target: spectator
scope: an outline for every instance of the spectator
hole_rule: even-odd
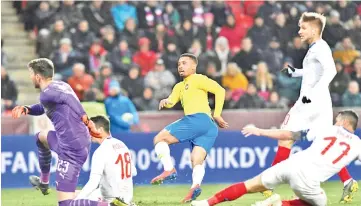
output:
[[[239,51],[242,39],[244,38],[246,34],[246,30],[242,27],[240,26],[236,26],[236,24],[235,19],[233,15],[229,14],[227,17],[227,21],[226,23],[221,29],[219,33],[219,36],[223,36],[228,39],[230,50],[231,48],[232,53]]]
[[[89,51],[89,66],[90,72],[95,73],[99,73],[100,67],[105,63],[106,59],[107,52],[102,46],[100,40],[95,40],[92,44]]]
[[[64,23],[62,20],[56,20],[54,24],[54,28],[50,35],[51,40],[52,44],[52,50],[55,50],[59,48],[60,40],[64,38],[70,38],[70,37],[69,33],[65,30]]]
[[[288,57],[292,58],[294,68],[302,68],[303,60],[308,50],[305,47],[304,49],[304,45],[302,42],[301,38],[298,36],[293,38],[293,43],[292,47],[288,48],[288,51],[286,52]]]
[[[217,27],[221,27],[226,24],[227,20],[227,16],[231,14],[231,10],[226,4],[224,1],[218,1],[220,0],[213,2],[211,6],[210,12],[216,17],[214,23],[215,26]]]
[[[211,79],[215,81],[219,84],[222,85],[222,77],[217,71],[216,64],[212,62],[209,62],[207,65],[206,76]]]
[[[238,64],[231,62],[233,63],[228,63],[226,72],[222,79],[222,86],[225,87],[229,88],[232,91],[236,90],[241,89],[245,91],[246,90],[248,85],[248,81],[245,75],[243,74],[241,70],[237,65]]]
[[[113,25],[114,23],[111,15],[110,10],[108,7],[107,2],[104,3],[102,0],[94,0],[88,5],[83,7],[82,12],[84,17],[89,23],[90,30],[94,32],[97,35],[99,35],[102,28],[107,25]]]
[[[98,75],[97,76],[96,80],[92,86],[92,94],[93,92],[95,96],[98,101],[102,101],[107,97],[109,96],[110,91],[110,84],[115,82],[119,82],[112,76],[112,67],[110,63],[106,63],[100,67],[100,74]]]
[[[286,109],[287,107],[287,105],[286,105],[280,101],[279,96],[279,95],[276,91],[272,91],[270,94],[269,102],[266,102],[265,107],[265,108],[272,109]]]
[[[162,58],[164,61],[165,66],[168,70],[172,72],[172,74],[176,77],[178,77],[178,72],[177,68],[178,60],[180,56],[180,53],[177,48],[177,42],[175,38],[173,38],[169,41],[168,42],[166,50],[162,56]]]
[[[66,79],[72,75],[72,67],[74,63],[78,62],[82,62],[83,58],[83,55],[79,52],[78,51],[73,49],[71,45],[71,40],[67,38],[63,38],[60,42],[60,48],[54,52],[51,56],[51,58],[53,62],[56,69],[56,73],[61,76],[57,77],[61,79]]]
[[[257,90],[254,84],[250,83],[249,85],[248,83],[247,91],[238,101],[236,105],[236,108],[244,108],[249,109],[253,108],[255,109],[264,108],[265,104],[264,100],[257,94]]]
[[[243,69],[243,71],[247,77],[248,79],[252,79],[254,77],[255,73],[254,69],[256,69],[256,65],[257,65],[261,58],[259,53],[253,48],[252,40],[249,38],[244,38],[242,41],[242,50],[235,55],[232,59],[231,61],[236,62],[239,67]]]
[[[72,33],[71,38],[73,46],[73,47],[84,54],[88,53],[89,50],[92,43],[95,39],[95,36],[93,32],[89,31],[89,26],[87,21],[85,20],[81,20],[78,24],[78,28]]]
[[[355,81],[351,81],[348,86],[348,90],[343,94],[342,101],[342,105],[345,107],[361,107],[361,96],[358,83]]]
[[[276,15],[275,25],[273,28],[273,35],[278,39],[280,44],[280,48],[286,49],[288,45],[288,43],[291,39],[292,34],[291,33],[289,29],[290,28],[286,26],[286,19],[285,14],[281,13],[280,13]]]
[[[119,84],[116,82],[112,82],[109,87],[109,97],[107,97],[104,103],[105,104],[106,112],[109,117],[110,123],[110,130],[112,134],[118,134],[122,132],[129,132],[132,125],[138,124],[139,120],[138,114],[134,105],[128,97],[121,95],[120,90]]]
[[[93,77],[85,72],[85,67],[84,65],[80,63],[77,63],[73,65],[73,75],[69,78],[67,79],[68,83],[74,91],[81,102],[82,100],[83,102],[85,93],[87,93],[91,87],[94,81]]]
[[[330,11],[329,24],[325,26],[324,33],[323,31],[323,36],[324,40],[328,43],[331,48],[335,47],[336,43],[342,40],[343,37],[346,36],[346,31],[342,25],[340,21],[340,15],[338,11],[334,10]]]
[[[228,41],[225,37],[221,36],[222,37],[217,38],[215,45],[215,52],[218,61],[216,63],[217,72],[220,76],[221,75],[225,74],[227,67],[228,62],[231,60],[231,52],[229,46]]]
[[[84,18],[82,13],[81,11],[77,5],[74,5],[74,1],[72,0],[64,0],[57,14],[64,22],[65,26],[68,28],[76,28],[80,21]]]
[[[344,68],[341,62],[337,61],[335,62],[336,66],[337,73],[330,84],[330,91],[332,99],[332,101],[334,106],[341,106],[341,98],[343,94],[346,90],[350,81],[350,76],[346,73],[344,72]]]
[[[105,26],[103,30],[102,37],[102,44],[105,50],[110,53],[110,51],[111,53],[116,46],[117,46],[118,42],[118,40],[115,34],[114,28],[111,26]]]
[[[146,1],[145,3],[141,2],[137,10],[137,15],[139,24],[139,28],[146,29],[150,28],[154,28],[157,24],[163,23],[163,10],[157,1]]]
[[[178,36],[179,42],[183,42],[178,46],[180,46],[179,48],[181,52],[181,53],[185,53],[191,46],[193,42],[196,35],[196,31],[193,28],[192,24],[190,20],[186,19],[183,23],[181,28],[178,31]]]
[[[198,27],[202,27],[204,24],[204,17],[205,9],[202,4],[202,1],[198,0],[194,0],[193,2],[192,0],[192,6],[193,8],[192,13],[187,14],[187,17],[192,16],[192,21],[194,25]],[[189,9],[188,11],[190,11]]]
[[[289,39],[290,37],[290,40],[297,36],[298,36],[298,31],[299,29],[298,24],[300,17],[300,13],[297,8],[297,7],[293,5],[286,14],[288,17],[286,23],[287,30],[288,30],[290,34]]]
[[[277,74],[277,81],[278,91],[281,101],[288,105],[295,103],[299,96],[299,92],[301,85],[302,78],[291,78],[285,74],[281,72],[280,72],[278,73]],[[283,67],[286,68],[288,64],[292,66],[293,61],[289,58],[286,58]]]
[[[350,37],[344,37],[342,41],[342,44],[341,42],[337,44],[333,53],[333,56],[335,60],[337,60],[341,61],[344,65],[348,66],[358,57],[360,57],[360,51],[356,51],[355,47],[352,42]]]
[[[180,18],[179,12],[173,7],[172,2],[167,2],[165,6],[165,11],[163,15],[164,23],[167,27],[179,28],[181,23]]]
[[[134,19],[133,18],[129,18],[126,22],[124,31],[121,34],[121,39],[125,39],[128,43],[130,49],[133,53],[137,51],[138,49],[138,40],[142,34],[136,27],[136,24]]]
[[[360,57],[358,58],[354,61],[354,70],[351,74],[351,79],[357,82],[358,82],[359,86],[360,89],[361,87],[361,59]]]
[[[138,97],[133,100],[134,103],[136,107],[139,111],[154,111],[158,109],[158,103],[153,97],[153,90],[150,88],[148,87],[144,89],[142,97]]]
[[[352,30],[351,28],[348,32],[353,43],[354,43],[357,50],[361,50],[361,19],[359,15],[356,15],[353,19],[353,23]]]
[[[218,33],[216,32],[216,28],[213,23],[214,23],[214,15],[211,13],[205,13],[204,16],[204,26],[198,28],[199,30],[197,36],[200,40],[201,38],[202,48],[204,48],[204,51],[210,51],[214,49],[214,43],[217,37]]]
[[[262,50],[266,49],[269,44],[269,42],[271,38],[270,33],[272,32],[269,27],[264,24],[264,21],[262,17],[260,16],[256,16],[254,25],[248,32],[247,36],[251,38],[254,45],[255,49],[259,50],[263,51]]]
[[[255,79],[257,89],[259,92],[263,92],[261,96],[265,98],[265,100],[267,100],[269,95],[269,91],[272,91],[273,89],[273,82],[271,74],[269,73],[267,64],[264,62],[259,62],[257,66],[256,76]]]
[[[167,42],[171,35],[175,36],[174,32],[171,31],[166,28],[164,24],[158,24],[157,26],[156,24],[155,30],[151,30],[146,32],[146,35],[149,40],[150,40],[151,44],[151,50],[156,52],[159,53],[163,53],[167,44]]]
[[[137,21],[137,17],[136,8],[132,5],[128,4],[125,0],[118,0],[118,3],[111,8],[111,13],[113,17],[116,27],[118,31],[123,31],[125,24],[125,23],[128,18],[132,18],[136,20],[134,21]]]
[[[267,63],[270,73],[275,76],[280,70],[281,69],[282,69],[284,57],[282,50],[280,48],[280,44],[277,38],[275,37],[274,36],[270,42],[269,47],[264,51],[262,56],[263,56],[264,61]]]
[[[118,47],[117,47],[110,53],[109,60],[112,64],[114,69],[113,70],[114,74],[118,75],[119,76],[124,76],[128,75],[129,70],[131,66],[132,60],[132,54],[128,47],[128,43],[124,40],[121,40]]]
[[[144,89],[144,81],[143,77],[140,76],[140,72],[139,68],[135,65],[132,65],[128,73],[128,76],[124,77],[124,78],[121,82],[121,87],[125,90],[127,95],[130,99],[134,99],[138,97],[141,97]]]
[[[336,6],[335,8],[340,14],[340,20],[345,23],[350,20],[356,15],[357,15],[357,5],[353,2],[352,1],[350,2],[345,0],[341,0],[339,1],[338,1]]]
[[[277,13],[281,13],[281,6],[274,0],[267,0],[259,9],[257,15],[262,17],[264,20],[265,25],[273,25]]]
[[[197,57],[198,61],[197,68],[197,73],[201,74],[205,74],[206,72],[206,68],[208,60],[208,56],[207,53],[201,52],[203,51],[201,43],[198,39],[194,39],[194,40],[191,46],[188,51],[188,52],[193,54]]]
[[[56,12],[49,4],[50,3],[46,1],[42,1],[39,5],[35,12],[34,20],[33,20],[38,30],[42,29],[43,28],[47,28],[52,24],[54,19],[53,18]]]
[[[157,59],[156,53],[152,51],[150,51],[150,42],[148,38],[144,37],[141,37],[138,42],[140,50],[134,54],[133,58],[133,62],[139,65],[141,70],[141,75],[144,76],[150,71],[153,70]]]
[[[14,81],[10,79],[5,68],[2,65],[1,70],[1,92],[2,108],[6,110],[10,110],[14,108],[16,106],[16,102],[18,95],[18,91],[16,85]]]
[[[145,86],[148,87],[152,88],[154,91],[154,98],[158,100],[160,100],[168,97],[168,96],[171,92],[173,86],[176,82],[175,78],[171,72],[165,69],[164,62],[162,59],[158,59],[156,63],[154,71],[150,71],[145,77],[144,82],[145,82]]]

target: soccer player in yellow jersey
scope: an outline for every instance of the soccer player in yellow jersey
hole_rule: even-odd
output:
[[[221,117],[225,96],[225,90],[219,84],[205,76],[200,74],[196,74],[196,70],[198,59],[192,54],[186,53],[182,54],[178,62],[178,71],[183,80],[175,85],[172,92],[168,98],[160,101],[159,109],[173,107],[176,103],[180,101],[184,110],[185,116],[182,118],[166,126],[164,130],[157,134],[154,139],[155,151],[164,167],[164,172],[152,180],[150,184],[160,184],[164,181],[175,179],[177,174],[171,159],[169,145],[181,142],[190,142],[192,149],[191,159],[193,170],[192,179],[193,183],[189,192],[182,202],[189,202],[196,199],[201,193],[200,185],[203,179],[205,173],[205,169],[203,163],[209,151],[212,147],[218,135],[218,130],[217,123],[220,128],[228,128],[228,123]],[[214,93],[216,102],[214,112],[212,118],[211,109],[208,100],[208,92]]]

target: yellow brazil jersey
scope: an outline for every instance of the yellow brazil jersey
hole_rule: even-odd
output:
[[[215,104],[214,117],[220,116],[222,111],[225,97],[225,90],[218,83],[211,79],[203,75],[199,74],[192,74],[180,82],[175,85],[171,94],[167,99],[171,102],[164,107],[170,108],[174,106],[180,100],[184,110],[185,115],[189,115],[197,113],[205,113],[211,116],[211,109],[209,105],[208,98],[208,92],[214,93],[216,97]]]

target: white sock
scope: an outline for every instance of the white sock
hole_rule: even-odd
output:
[[[205,174],[205,169],[203,165],[197,165],[193,168],[192,179],[193,183],[191,187],[192,188],[196,186],[197,185],[201,185],[203,178]]]
[[[348,180],[344,182],[344,186],[345,186],[350,183],[353,179],[351,178],[349,179]]]
[[[158,157],[162,163],[165,171],[170,171],[174,168],[172,160],[170,154],[170,150],[168,144],[165,142],[160,142],[155,145],[155,151]]]

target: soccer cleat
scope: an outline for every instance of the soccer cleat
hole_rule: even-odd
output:
[[[282,206],[282,201],[280,195],[276,194],[274,194],[267,199],[263,201],[259,201],[254,204],[250,205],[253,206]]]
[[[186,203],[191,202],[191,201],[196,199],[201,193],[202,190],[201,189],[199,185],[194,186],[196,187],[191,188],[187,195],[186,196],[182,201],[182,203]]]
[[[206,200],[202,200],[200,201],[193,201],[191,202],[191,206],[209,206],[208,201]]]
[[[174,167],[171,171],[164,171],[163,173],[156,177],[152,179],[151,184],[156,185],[162,184],[164,181],[168,181],[176,179],[177,175],[177,173]]]
[[[29,180],[33,187],[37,188],[36,189],[41,191],[43,195],[48,195],[50,193],[49,184],[47,184],[41,183],[40,178],[37,176],[32,175],[32,176],[29,177]]]
[[[267,190],[262,192],[261,192],[264,197],[267,198],[271,197],[273,194],[273,190]]]
[[[341,198],[340,203],[348,203],[352,202],[353,198],[353,197],[358,190],[359,188],[357,181],[353,180],[352,179],[345,187],[344,185],[343,193]]]
[[[128,206],[128,204],[124,202],[124,200],[120,198],[115,198],[110,204],[110,206]]]

